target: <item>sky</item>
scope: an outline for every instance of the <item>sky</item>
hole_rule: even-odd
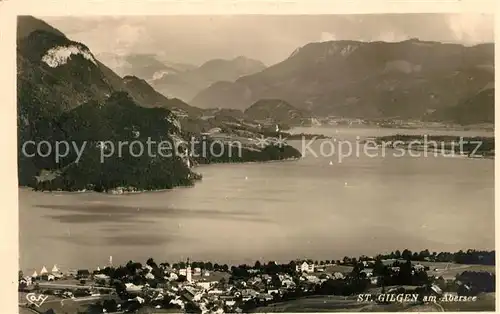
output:
[[[411,38],[445,42],[461,43],[467,45],[494,41],[494,26],[493,15],[477,14],[391,14],[349,15],[270,15],[166,16],[133,16],[39,17],[66,34],[69,38],[86,44],[95,55],[103,53],[127,54],[140,53],[157,54],[162,60],[187,63],[198,65],[208,60],[216,58],[230,59],[241,55],[259,60],[269,65],[282,61],[290,55],[295,49],[308,43],[333,40],[388,41],[399,41]]]

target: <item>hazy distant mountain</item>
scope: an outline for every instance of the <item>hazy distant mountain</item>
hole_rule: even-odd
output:
[[[152,54],[136,54],[120,55],[112,53],[100,53],[96,57],[121,76],[131,75],[139,77],[143,79],[150,80],[156,77],[160,77],[166,74],[176,74],[184,71],[190,68],[189,65],[171,63],[167,64],[167,63],[159,60],[158,57]]]
[[[230,60],[216,59],[208,61],[200,66],[189,64],[172,62],[167,60],[165,56],[150,54],[137,54],[121,55],[113,53],[101,53],[96,57],[112,69],[121,76],[135,76],[145,80],[151,84],[154,88],[166,96],[170,97],[179,98],[185,101],[191,100],[194,95],[203,89],[218,81],[233,81],[242,76],[255,73],[264,69],[265,65],[258,61],[244,57],[240,57]]]
[[[190,104],[203,108],[218,107],[245,109],[260,99],[281,99],[300,109],[307,109],[318,115],[338,115],[354,117],[388,117],[419,118],[430,111],[456,104],[466,96],[477,92],[494,79],[494,44],[485,44],[469,47],[456,44],[447,44],[414,40],[393,43],[379,42],[335,41],[308,44],[292,53],[289,58],[258,73],[238,78],[235,83],[219,82],[200,92]]]
[[[152,86],[161,93],[165,95],[179,98],[189,102],[198,92],[208,87],[212,84],[219,81],[228,81],[232,82],[242,76],[256,73],[265,69],[265,65],[259,61],[240,56],[234,59],[230,60],[217,59],[209,61],[197,68],[178,73],[165,73],[162,77],[156,78],[150,81]]]
[[[174,69],[179,72],[182,72],[192,70],[198,67],[198,66],[193,64],[187,63],[177,62],[173,62],[167,58],[169,56],[163,56],[161,53],[160,55],[156,55],[155,58],[167,66]],[[161,76],[161,73],[157,73],[156,76]]]
[[[162,107],[172,109],[179,109],[192,116],[197,116],[201,115],[203,110],[189,105],[178,99],[170,99],[161,94],[151,87],[146,81],[135,76],[124,76],[123,81],[127,91],[141,104],[146,107]]]

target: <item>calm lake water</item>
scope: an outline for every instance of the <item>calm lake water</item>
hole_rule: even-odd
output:
[[[340,259],[346,255],[367,255],[407,248],[411,250],[452,251],[471,248],[494,249],[494,160],[457,157],[394,157],[389,149],[385,157],[353,156],[338,162],[338,157],[316,157],[308,153],[302,160],[281,162],[213,165],[197,167],[197,171],[203,174],[203,180],[191,188],[180,188],[168,191],[126,195],[113,195],[94,193],[52,193],[34,192],[24,188],[19,188],[20,226],[20,268],[26,271],[40,270],[43,265],[50,267],[56,263],[61,269],[90,268],[106,265],[111,255],[115,264],[136,260],[143,262],[150,256],[157,261],[176,261],[189,257],[193,260],[208,260],[233,263],[275,260],[284,261],[304,257],[316,259]],[[345,128],[333,129],[306,128],[296,131],[328,134],[340,139],[355,141],[356,136],[367,137],[400,133],[407,134],[493,135],[470,132]],[[318,154],[321,140],[311,145]],[[302,142],[293,142],[300,150]]]

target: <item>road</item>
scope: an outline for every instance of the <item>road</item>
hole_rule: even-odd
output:
[[[85,285],[67,284],[63,284],[55,282],[39,282],[38,284],[40,288],[44,288],[65,289],[92,289],[92,288],[110,291],[114,291],[115,289],[113,288],[101,286],[89,285]]]

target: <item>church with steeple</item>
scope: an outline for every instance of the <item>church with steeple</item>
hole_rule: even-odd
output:
[[[189,257],[187,260],[186,269],[186,279],[190,284],[192,281],[192,271]]]

